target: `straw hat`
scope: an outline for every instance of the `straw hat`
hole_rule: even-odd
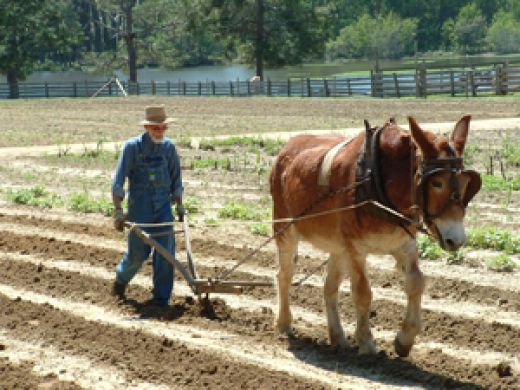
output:
[[[165,106],[163,105],[156,106],[145,106],[145,119],[140,123],[143,125],[151,124],[155,124],[170,123],[175,121],[175,119],[170,117],[166,117]]]

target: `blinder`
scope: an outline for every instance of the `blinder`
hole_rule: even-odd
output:
[[[480,174],[473,170],[465,170],[463,164],[463,159],[459,157],[449,157],[445,158],[423,160],[417,173],[418,177],[416,191],[416,200],[419,207],[423,210],[424,216],[427,220],[443,213],[448,206],[453,203],[459,203],[465,208],[471,200],[480,189],[482,184]],[[440,173],[450,173],[450,194],[449,199],[441,209],[433,215],[428,214],[428,197],[426,184],[431,177]],[[461,195],[457,177],[459,175],[467,175],[469,179],[463,198]]]

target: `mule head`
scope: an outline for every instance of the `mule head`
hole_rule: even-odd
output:
[[[415,177],[415,202],[421,211],[423,220],[434,235],[442,248],[451,251],[455,251],[465,243],[466,237],[463,221],[466,206],[480,189],[481,185],[480,175],[475,171],[463,169],[463,152],[468,136],[469,124],[471,117],[468,115],[461,118],[456,124],[449,138],[442,136],[438,136],[421,128],[413,117],[408,117],[412,137],[418,148],[417,162],[417,169]]]

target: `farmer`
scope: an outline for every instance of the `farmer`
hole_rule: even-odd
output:
[[[112,189],[113,201],[115,209],[114,226],[119,232],[124,230],[125,216],[121,204],[125,196],[124,183],[128,177],[128,221],[142,224],[159,223],[170,223],[174,220],[170,203],[175,203],[179,221],[183,221],[185,211],[182,202],[183,189],[181,175],[180,161],[174,145],[165,135],[166,127],[175,119],[166,117],[164,105],[145,107],[145,119],[141,122],[146,132],[128,140],[125,144],[118,162],[113,181]],[[112,289],[112,294],[123,299],[128,284],[151,253],[151,247],[143,242],[133,231],[129,233],[127,251],[116,268],[116,276]],[[174,267],[155,250],[153,257],[153,295],[152,304],[160,306],[168,305],[173,287]],[[142,229],[153,235],[155,240],[173,254],[175,253],[175,240],[171,225],[152,227],[146,227]]]

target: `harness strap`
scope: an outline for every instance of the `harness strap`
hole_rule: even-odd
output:
[[[328,187],[330,184],[330,178],[332,166],[333,161],[335,157],[340,150],[342,148],[346,145],[353,141],[353,137],[340,143],[331,148],[325,155],[321,164],[318,179],[318,185],[321,186]]]

